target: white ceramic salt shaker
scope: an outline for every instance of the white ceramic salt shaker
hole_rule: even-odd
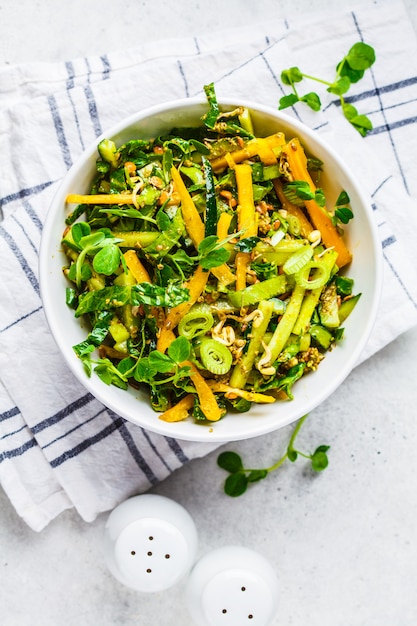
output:
[[[275,572],[269,562],[260,554],[248,548],[240,546],[227,546],[216,549],[202,557],[195,565],[189,576],[186,592],[186,602],[191,615],[197,626],[269,626],[277,611],[278,603],[278,582]]]
[[[117,506],[110,514],[105,526],[104,553],[107,566],[115,578],[125,585],[140,592],[155,592],[165,590],[179,582],[190,570],[196,558],[197,544],[197,531],[193,520],[187,511],[178,503],[166,497],[153,494],[143,494],[129,499]]]

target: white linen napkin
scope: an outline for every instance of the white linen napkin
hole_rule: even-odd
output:
[[[333,79],[335,65],[356,41],[362,40],[376,48],[377,62],[352,92],[355,105],[372,119],[374,130],[364,139],[344,120],[333,96],[320,89],[324,109],[317,114],[300,105],[288,112],[321,134],[351,166],[372,202],[384,255],[384,281],[382,301],[375,329],[360,360],[368,357],[417,323],[416,247],[411,238],[416,232],[417,163],[417,41],[402,4],[380,0],[370,9],[361,8],[332,15],[297,16],[210,35],[146,44],[131,49],[56,64],[34,63],[0,68],[0,204],[4,219],[0,225],[0,481],[16,510],[32,529],[39,531],[63,510],[73,506],[87,522],[131,495],[143,492],[191,459],[208,453],[217,446],[180,441],[147,432],[129,423],[100,404],[74,379],[56,348],[45,321],[39,291],[37,263],[42,226],[52,197],[65,173],[85,148],[105,129],[130,114],[155,103],[200,94],[204,84],[214,81],[219,98],[248,98],[275,107],[287,88],[280,83],[281,70],[298,64],[305,72]]]

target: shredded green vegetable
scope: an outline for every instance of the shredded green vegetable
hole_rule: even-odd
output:
[[[68,279],[66,301],[76,316],[89,322],[85,340],[73,347],[89,375],[97,374],[103,382],[126,389],[130,386],[148,389],[151,406],[168,422],[188,418],[202,424],[223,418],[230,411],[248,409],[252,402],[267,403],[292,400],[295,381],[315,370],[327,353],[343,336],[341,325],[357,303],[360,294],[353,295],[353,280],[339,272],[335,250],[326,249],[313,225],[306,231],[300,228],[300,213],[292,215],[290,201],[283,206],[275,188],[291,188],[292,176],[284,155],[291,139],[280,133],[264,138],[256,137],[249,109],[221,110],[212,84],[205,87],[209,107],[198,128],[176,128],[165,135],[149,140],[134,138],[119,147],[107,139],[98,145],[97,171],[88,194],[68,196],[67,203],[73,205],[61,242],[69,260],[63,270]],[[308,203],[315,194],[302,187],[305,201],[298,194],[296,210],[303,212],[303,223],[309,223]]]

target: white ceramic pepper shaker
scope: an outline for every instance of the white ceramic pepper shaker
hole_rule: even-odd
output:
[[[269,562],[260,554],[250,549],[240,546],[227,546],[212,551],[200,559],[191,571],[187,584],[186,599],[189,611],[197,626],[269,626],[277,611],[278,601],[278,582],[275,572]]]
[[[180,504],[166,497],[153,494],[143,494],[129,499],[122,503],[111,512],[105,526],[104,554],[108,568],[115,578],[125,585],[140,592],[155,592],[165,590],[179,582],[190,570],[196,558],[197,544],[197,531],[193,520],[189,514]]]

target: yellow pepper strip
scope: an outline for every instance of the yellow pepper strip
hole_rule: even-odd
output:
[[[238,230],[243,231],[240,237],[241,239],[252,236],[256,236],[258,231],[257,218],[253,197],[252,178],[252,171],[250,166],[246,164],[239,164],[235,166],[235,171],[238,195],[238,205],[237,209],[238,219]],[[238,253],[235,260],[236,266],[236,291],[246,288],[246,271],[250,261],[250,253]]]
[[[309,235],[314,229],[301,208],[295,205],[288,200],[283,192],[283,188],[281,180],[277,178],[272,181],[274,186],[275,192],[282,205],[282,208],[292,215],[297,218],[300,224],[300,233],[304,238],[308,238]]]
[[[240,252],[236,254],[235,262],[236,266],[236,291],[240,291],[246,287],[246,274],[247,268],[250,262],[250,253]]]
[[[134,204],[133,194],[102,194],[90,195],[72,194],[68,194],[65,201],[69,204]]]
[[[236,277],[230,269],[226,263],[220,266],[211,269],[212,274],[217,278],[222,285],[226,286],[232,283],[236,280]]]
[[[137,282],[140,283],[145,282],[150,283],[151,281],[150,277],[146,269],[138,257],[136,253],[133,249],[129,249],[123,254],[127,266],[132,273]]]
[[[238,205],[237,209],[238,219],[238,230],[243,232],[240,238],[255,236],[258,234],[257,215],[254,204],[252,182],[252,168],[247,164],[239,164],[235,166],[235,172],[238,195]]]
[[[255,392],[247,391],[237,388],[231,387],[223,383],[218,382],[213,380],[206,381],[213,392],[220,392],[224,393],[227,398],[229,393],[231,398],[233,398],[233,395],[241,397],[251,402],[260,403],[272,403],[277,400],[272,396]]]
[[[176,335],[173,331],[162,326],[160,329],[159,334],[157,339],[157,343],[156,347],[159,352],[165,353],[171,343],[176,339]]]
[[[196,249],[204,238],[205,234],[205,226],[188,190],[177,169],[173,166],[171,169],[171,175],[177,192],[179,193],[181,201],[181,210],[187,232],[191,239]]]
[[[322,240],[326,247],[335,249],[338,253],[338,267],[340,268],[349,263],[352,259],[352,255],[333,223],[325,208],[320,207],[314,200],[307,200],[305,203],[308,214],[315,228],[320,231]],[[313,193],[316,188],[307,169],[307,159],[304,150],[297,137],[287,143],[283,151],[284,152],[294,180],[302,180],[308,182]]]
[[[226,286],[232,283],[237,279],[226,263],[211,270],[212,274],[218,279],[221,284]],[[228,229],[232,220],[233,216],[229,213],[223,212],[220,216],[218,221],[217,228],[217,236],[220,242],[228,237]]]
[[[232,214],[226,212],[222,212],[219,217],[217,225],[217,235],[220,241],[221,241],[227,238],[229,233],[228,232],[233,216]]]
[[[196,390],[199,399],[200,407],[206,418],[210,421],[217,421],[222,417],[222,411],[218,405],[214,394],[208,383],[200,373],[195,365],[189,361],[185,361],[180,364],[191,368],[192,372],[191,380]]]
[[[277,158],[272,148],[267,139],[263,138],[257,138],[257,144],[258,148],[257,152],[259,157],[261,161],[264,165],[273,165],[277,163]]]
[[[202,293],[208,280],[209,272],[206,271],[199,265],[192,276],[184,286],[189,290],[190,295],[188,300],[172,308],[168,314],[164,324],[165,328],[172,330],[177,326],[179,322],[197,300]]]
[[[194,405],[194,398],[193,394],[188,394],[183,398],[175,405],[163,412],[158,418],[162,420],[168,422],[175,422],[182,421],[188,417],[189,411]]]
[[[232,152],[231,154],[235,163],[240,163],[245,160],[251,158],[259,153],[259,148],[258,139],[256,138],[247,142],[247,144],[241,149]],[[279,132],[265,138],[265,140],[271,149],[278,148],[285,144],[285,135]],[[214,173],[218,173],[228,167],[229,163],[225,156],[223,156],[212,160],[211,162]]]

